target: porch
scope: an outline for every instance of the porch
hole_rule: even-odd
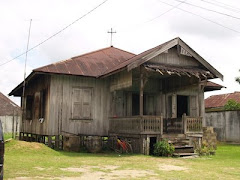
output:
[[[202,117],[194,117],[186,116],[185,114],[180,118],[163,118],[163,116],[153,116],[145,115],[141,116],[121,117],[111,117],[109,120],[109,133],[112,134],[127,134],[132,135],[130,134],[141,135],[153,135],[174,134],[187,134],[202,133]]]

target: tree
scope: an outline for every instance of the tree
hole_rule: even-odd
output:
[[[224,110],[240,110],[240,103],[239,103],[234,100],[230,99],[224,106]]]
[[[235,81],[236,80],[240,85],[240,77],[236,77]],[[239,71],[240,73],[240,70]]]

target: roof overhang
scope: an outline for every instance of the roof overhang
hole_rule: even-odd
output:
[[[138,55],[134,57],[136,60],[127,65],[127,67],[128,71],[129,71],[141,65],[155,57],[170,49],[175,46],[180,46],[185,50],[192,56],[209,71],[213,76],[212,78],[221,78],[219,79],[223,80],[223,75],[219,72],[211,65],[204,59],[191,48],[183,41],[179,38],[176,38],[172,40],[157,47],[150,50],[149,51],[148,53],[143,53]]]

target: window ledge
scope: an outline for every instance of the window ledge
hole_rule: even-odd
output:
[[[89,123],[93,121],[93,119],[89,119],[83,118],[78,119],[74,118],[75,119],[70,118],[69,120],[74,121],[84,122]]]

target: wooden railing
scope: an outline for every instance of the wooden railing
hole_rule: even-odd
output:
[[[187,133],[191,133],[202,132],[202,117],[191,117],[183,115],[184,127],[184,132]]]
[[[157,133],[162,134],[163,128],[162,130],[163,124],[163,118],[160,116],[133,116],[131,117],[114,117],[109,119],[109,132],[112,133],[118,133],[137,134],[146,134]]]
[[[183,122],[182,118],[164,118],[163,121],[163,133],[166,134],[182,134],[184,133],[184,129]]]

